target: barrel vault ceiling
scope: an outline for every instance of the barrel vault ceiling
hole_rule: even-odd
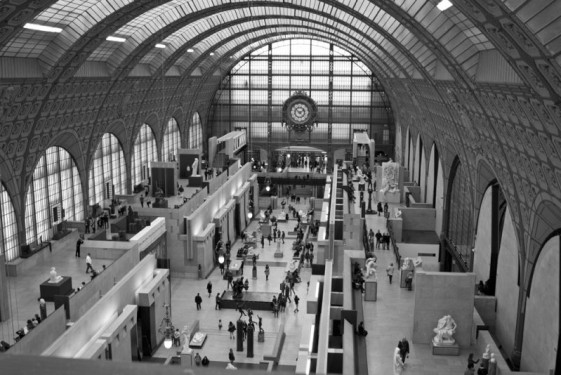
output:
[[[480,170],[491,170],[503,187],[517,225],[520,247],[537,248],[541,234],[536,223],[554,228],[561,220],[555,209],[540,209],[540,201],[561,201],[561,107],[561,0],[452,0],[453,6],[441,12],[437,7],[438,0],[249,0],[136,0],[2,0],[0,8],[0,173],[11,194],[22,198],[14,206],[21,212],[26,186],[41,153],[53,143],[67,147],[85,172],[101,135],[110,130],[118,136],[128,153],[139,125],[149,122],[161,138],[165,117],[176,116],[185,124],[195,109],[207,115],[221,79],[244,55],[268,43],[291,38],[312,38],[336,44],[361,58],[381,81],[390,97],[400,135],[421,136],[428,156],[433,144],[438,146],[447,179],[454,158],[458,157],[471,176],[475,212],[486,182]],[[22,28],[27,22],[61,28],[60,34]],[[109,35],[125,39],[120,43],[106,40]],[[397,155],[404,144],[397,142]],[[538,212],[535,217],[523,212]]]

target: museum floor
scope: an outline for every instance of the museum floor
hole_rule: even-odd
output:
[[[396,260],[390,251],[376,250],[379,266],[378,301],[364,303],[365,326],[368,331],[367,346],[369,374],[392,374],[392,352],[399,339],[404,336],[410,339],[413,327],[414,293],[400,288],[396,282],[390,285],[384,271],[387,264]],[[200,320],[200,328],[209,335],[199,354],[208,356],[212,364],[226,363],[229,348],[235,348],[235,340],[230,340],[226,329],[229,321],[236,321],[240,314],[230,310],[215,310],[215,295],[226,288],[226,282],[222,280],[219,270],[215,269],[207,280],[172,279],[172,320],[175,326],[180,328],[196,319]],[[17,303],[17,309],[13,308],[15,328],[38,311],[37,300],[39,293],[39,284],[46,279],[51,265],[56,265],[59,274],[73,276],[73,287],[89,278],[85,273],[85,257],[75,259],[74,254],[76,233],[54,243],[52,256],[45,264],[37,265],[21,276],[9,279],[12,301]],[[280,360],[281,365],[294,366],[303,327],[308,327],[313,317],[305,312],[307,295],[306,282],[311,275],[310,268],[302,268],[302,282],[296,286],[296,292],[300,298],[300,312],[294,313],[294,304],[289,304],[285,312],[274,318],[271,311],[256,311],[263,319],[263,327],[266,333],[264,343],[255,343],[255,358],[246,358],[245,352],[235,353],[237,362],[258,363],[263,354],[271,350],[281,322],[285,321],[285,331],[287,335]],[[430,346],[411,343],[411,353],[404,373],[420,375],[446,375],[463,373],[469,349],[463,349],[458,357],[432,356]],[[251,279],[251,265],[245,267],[245,276],[249,276],[250,290],[277,292],[284,275],[293,239],[287,237],[283,248],[285,255],[282,259],[272,257],[277,245],[266,242],[263,250],[258,242],[257,248],[260,253],[257,280]],[[368,228],[384,231],[385,219],[376,215],[366,215]],[[8,342],[13,342],[12,319],[1,325],[0,336]],[[288,232],[293,229],[295,222],[291,220],[287,223],[279,223],[279,229]],[[196,311],[194,299],[198,292],[203,296],[202,310]],[[161,347],[155,355],[164,358],[174,353],[173,349],[168,351]],[[213,295],[209,298],[205,288],[209,280],[213,283]],[[271,266],[269,281],[265,281],[264,269],[265,263]],[[258,230],[258,222],[253,220],[247,232]],[[52,312],[54,304],[48,302],[48,312]],[[218,329],[218,319],[222,319],[223,329]],[[307,201],[301,201],[299,209],[304,209]],[[233,246],[234,253],[240,245],[237,241]],[[359,209],[358,200],[354,209]]]

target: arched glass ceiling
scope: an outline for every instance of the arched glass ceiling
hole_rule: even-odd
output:
[[[492,47],[484,35],[455,8],[442,13],[436,9],[436,0],[398,0],[377,4],[371,1],[329,0],[291,1],[283,0],[255,1],[218,0],[212,1],[199,0],[187,1],[183,0],[136,2],[131,0],[109,1],[86,0],[78,2],[71,0],[59,0],[36,16],[34,22],[63,28],[61,35],[22,30],[0,50],[0,56],[39,58],[45,64],[52,67],[71,63],[73,56],[85,56],[92,61],[103,61],[113,68],[118,68],[120,64],[140,61],[146,56],[153,53],[154,44],[164,41],[170,45],[169,55],[193,38],[182,33],[200,33],[239,19],[248,18],[269,17],[269,21],[261,20],[242,23],[236,28],[222,31],[221,36],[238,31],[250,33],[252,29],[261,27],[261,23],[287,22],[281,16],[307,19],[311,22],[301,21],[301,27],[320,24],[336,35],[338,30],[355,36],[362,43],[376,44],[376,48],[367,47],[377,60],[384,60],[384,64],[392,69],[390,76],[402,76],[401,70],[410,73],[422,66],[430,76],[434,74],[439,60],[446,66],[458,66],[458,73],[473,77],[477,64],[478,52]],[[107,35],[119,35],[127,38],[126,43],[112,43],[104,41]],[[198,43],[211,45],[218,36],[215,32],[214,38]],[[401,66],[390,60],[391,55]],[[377,55],[375,50],[386,51]],[[148,59],[153,66],[153,57]],[[432,48],[433,43],[440,48]]]

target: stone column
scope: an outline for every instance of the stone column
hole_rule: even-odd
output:
[[[247,332],[247,357],[249,358],[253,358],[254,356],[254,324],[252,323],[248,325]]]
[[[243,324],[242,320],[238,320],[236,326],[236,332],[237,334],[236,339],[237,347],[236,351],[241,352],[243,352],[244,348],[243,347],[243,334],[244,336],[243,329]]]

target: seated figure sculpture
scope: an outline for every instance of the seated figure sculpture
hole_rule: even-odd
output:
[[[62,276],[58,276],[57,272],[55,267],[51,267],[49,283],[57,283],[61,281],[62,280]]]
[[[433,344],[442,346],[443,345],[452,345],[455,343],[455,339],[452,337],[456,331],[457,325],[453,318],[449,315],[446,315],[440,319],[436,328],[433,329],[433,331],[436,335],[433,339]]]

